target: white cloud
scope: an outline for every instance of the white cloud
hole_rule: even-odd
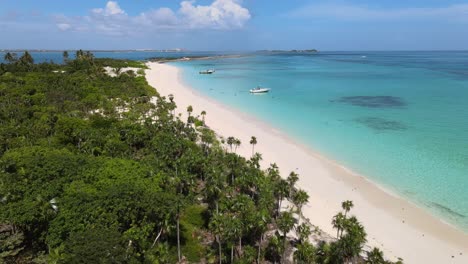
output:
[[[57,26],[60,30],[65,31],[71,28],[71,25],[66,23],[57,23]]]
[[[433,19],[455,20],[462,21],[468,21],[468,4],[460,4],[443,7],[421,8],[408,8],[386,9],[372,8],[367,6],[353,5],[325,4],[313,4],[293,11],[288,14],[290,17],[307,18],[330,18],[342,20],[410,20]]]
[[[164,7],[145,11],[136,16],[130,16],[114,1],[108,1],[105,8],[98,8],[92,9],[88,15],[77,17],[56,16],[56,25],[61,30],[88,30],[111,35],[122,35],[133,34],[139,32],[155,31],[167,29],[177,30],[198,29],[209,29],[226,30],[242,28],[251,18],[249,10],[242,6],[242,0],[215,0],[209,5],[196,5],[196,1],[182,1],[178,10],[174,10]]]
[[[96,14],[101,14],[106,16],[115,15],[124,15],[125,13],[120,7],[117,2],[113,1],[108,1],[105,8],[96,8],[91,11]]]
[[[239,1],[231,0],[217,0],[208,6],[193,5],[194,1],[185,1],[181,2],[181,7],[179,11],[182,16],[185,17],[186,21],[192,28],[203,27],[228,28],[240,28],[251,18],[249,10],[240,6]]]

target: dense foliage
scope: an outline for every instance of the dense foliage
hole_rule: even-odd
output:
[[[353,203],[343,202],[343,211],[333,219],[338,237],[337,241],[316,243],[309,238],[316,230],[301,215],[301,208],[308,200],[307,193],[296,188],[298,174],[292,173],[285,180],[280,175],[277,166],[273,163],[266,171],[260,168],[261,155],[253,151],[258,139],[252,137],[252,157],[247,160],[234,152],[241,143],[237,138],[218,139],[204,124],[205,111],[201,112],[201,119],[189,106],[189,119],[185,123],[174,115],[175,104],[172,98],[160,97],[144,78],[124,73],[112,78],[105,73],[103,66],[121,67],[125,63],[108,59],[96,61],[91,53],[79,51],[73,61],[64,53],[65,65],[35,64],[27,53],[18,59],[9,53],[8,64],[0,64],[0,263],[256,263],[345,263],[385,263],[381,251],[374,249],[366,254],[362,252],[366,239],[366,233],[356,217],[348,215]],[[144,67],[136,62],[132,66]]]

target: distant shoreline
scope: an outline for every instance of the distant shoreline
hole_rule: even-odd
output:
[[[173,57],[169,58],[165,57],[155,57],[147,59],[146,61],[162,63],[169,62],[181,61],[200,60],[213,60],[217,59],[236,58],[246,57],[250,55],[215,55],[213,56],[193,56]]]

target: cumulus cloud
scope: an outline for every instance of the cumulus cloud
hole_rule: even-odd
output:
[[[113,1],[108,1],[105,8],[96,8],[91,11],[95,14],[101,14],[105,16],[116,15],[124,15],[125,13],[120,7],[117,2]]]
[[[209,6],[193,5],[194,1],[185,1],[181,2],[180,14],[185,18],[187,23],[192,27],[204,27],[227,28],[238,28],[243,26],[245,22],[251,18],[249,11],[241,6],[238,1],[232,0],[216,0]]]
[[[85,30],[94,31],[110,35],[124,35],[142,32],[155,31],[169,29],[176,30],[199,29],[205,29],[228,30],[241,28],[250,20],[251,16],[249,10],[242,6],[242,0],[215,0],[209,5],[197,5],[195,0],[190,1],[181,1],[179,9],[175,10],[164,7],[145,11],[135,16],[128,15],[119,5],[116,1],[108,1],[104,8],[95,8],[91,10],[88,15],[76,17],[68,17],[61,15],[55,17],[57,27],[61,30]]]
[[[59,29],[63,31],[65,31],[71,28],[71,25],[66,23],[58,23],[56,24]]]
[[[468,4],[464,4],[452,5],[444,7],[420,8],[404,8],[386,9],[372,8],[367,6],[335,4],[313,4],[293,11],[288,14],[290,17],[305,18],[330,18],[342,20],[396,20],[401,19],[410,20],[433,19],[445,19],[468,21]]]

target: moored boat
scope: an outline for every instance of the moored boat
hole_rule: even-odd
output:
[[[212,74],[216,71],[213,69],[207,69],[209,70],[201,71],[200,70],[199,74]]]
[[[256,88],[250,89],[250,93],[268,93],[270,90],[270,88],[266,88],[258,86]]]

